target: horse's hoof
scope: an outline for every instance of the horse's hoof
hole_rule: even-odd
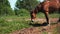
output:
[[[60,23],[60,18],[59,21]]]
[[[32,19],[30,22],[34,22]]]
[[[56,22],[60,22],[60,18],[59,20]]]
[[[30,21],[30,23],[34,23],[34,21]]]

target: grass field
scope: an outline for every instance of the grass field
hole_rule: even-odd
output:
[[[29,25],[30,21],[26,21],[26,19],[30,18],[29,14],[28,16],[4,16],[0,17],[0,34],[9,34],[11,32],[25,28],[31,27],[33,26]],[[55,18],[59,17],[59,14],[51,14],[50,17]],[[42,14],[39,13],[39,15],[37,14],[38,17],[36,18],[44,18],[44,14],[40,13]]]

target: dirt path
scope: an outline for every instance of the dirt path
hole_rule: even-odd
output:
[[[53,29],[59,26],[60,28],[60,23],[55,23],[57,24],[54,24],[50,26],[46,25],[48,26],[45,26],[33,27],[21,29],[21,30],[10,33],[11,34],[45,34],[43,33],[48,34],[53,34]],[[53,22],[57,22],[58,18],[54,18],[52,19],[51,17],[50,21]],[[37,20],[44,21],[44,19],[43,19],[39,19]]]

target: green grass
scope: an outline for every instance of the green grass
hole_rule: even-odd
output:
[[[15,31],[15,30],[19,30],[23,28],[27,28],[31,26],[29,25],[29,21],[26,21],[24,19],[21,19],[19,20],[19,18],[18,18],[18,21],[16,17],[15,18],[11,18],[11,17],[10,18],[7,18],[7,17],[6,18],[0,18],[0,34],[9,34],[11,32]],[[10,19],[11,18],[11,20]],[[10,20],[10,21],[9,20]]]
[[[0,34],[9,34],[11,32],[25,28],[31,27],[31,25],[29,25],[30,21],[26,21],[26,19],[30,18],[30,15],[26,16],[4,16],[0,17]],[[44,14],[43,13],[39,13],[38,15],[37,13],[37,18],[45,18]],[[58,14],[51,14],[50,17],[54,18],[55,17],[56,18],[60,15]],[[45,31],[44,33],[46,33]]]

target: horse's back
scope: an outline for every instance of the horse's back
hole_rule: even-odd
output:
[[[59,8],[60,6],[60,0],[50,0],[49,5],[51,7]]]

